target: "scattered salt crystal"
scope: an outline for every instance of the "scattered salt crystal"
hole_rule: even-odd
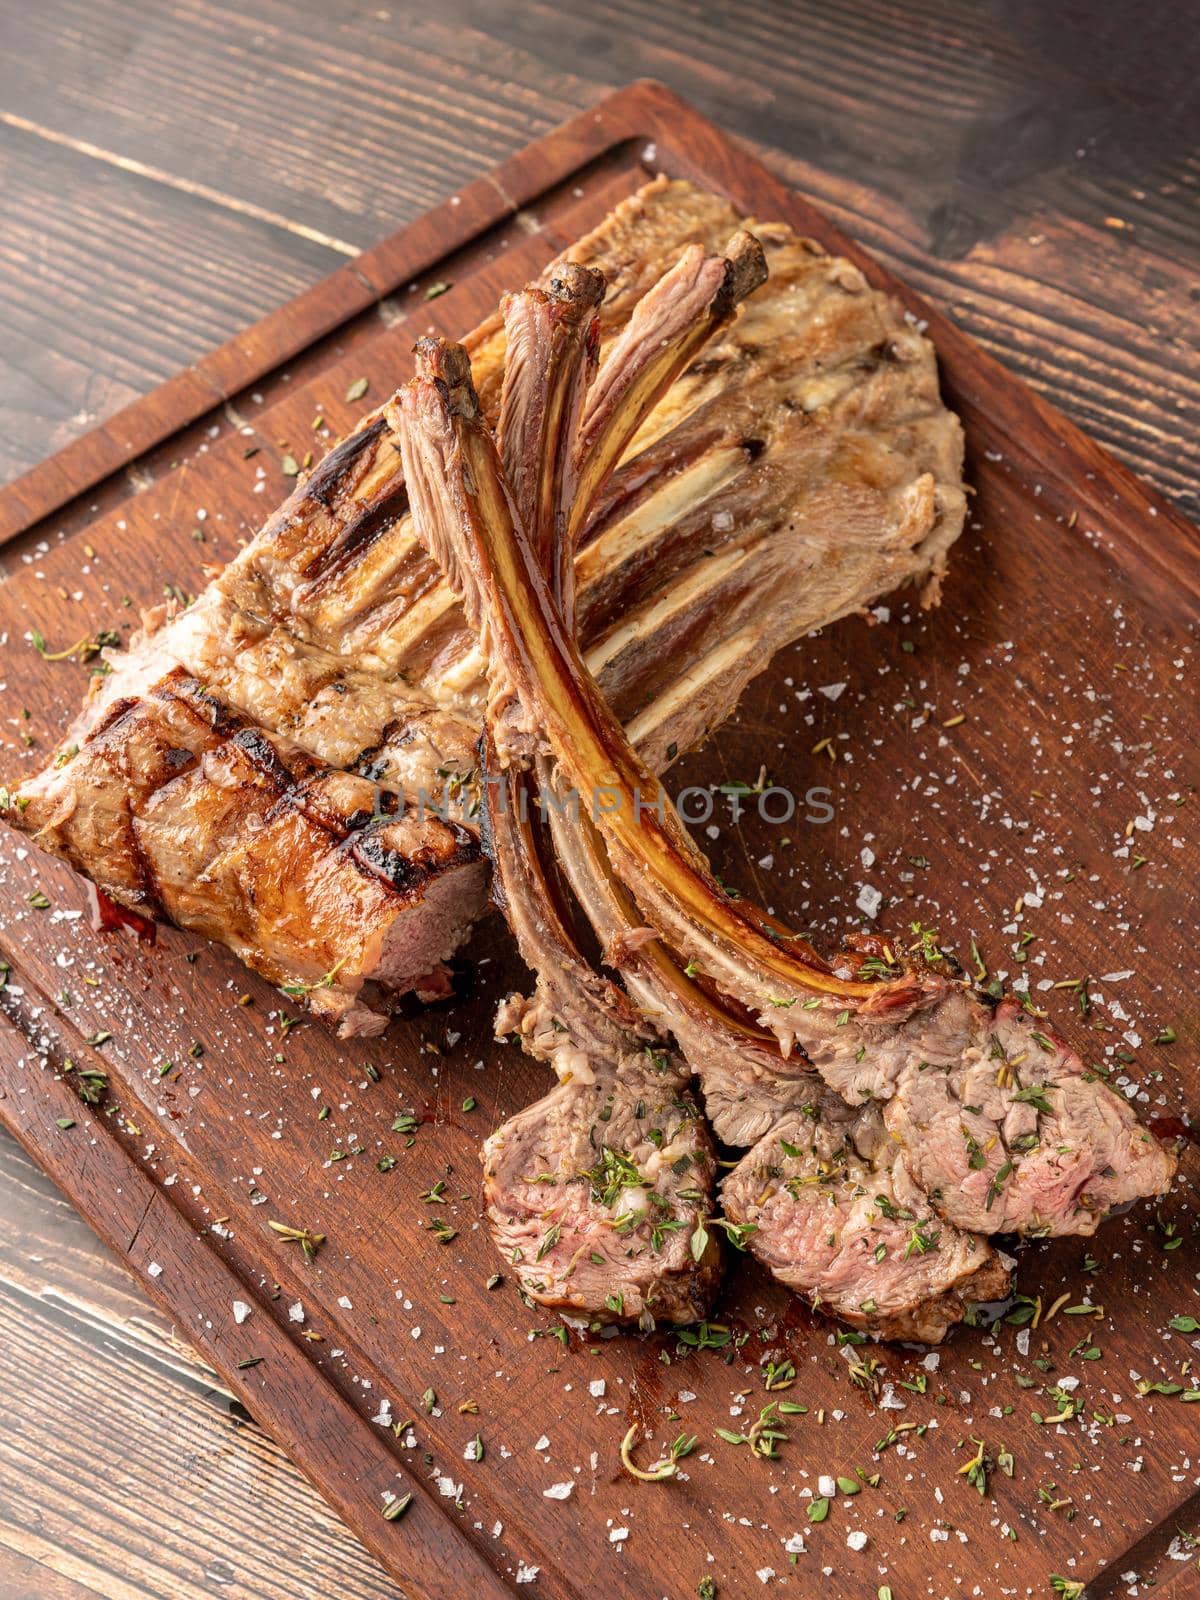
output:
[[[617,1544],[623,1543],[629,1536],[629,1529],[626,1527],[620,1527],[610,1530],[609,1537],[610,1543]]]
[[[868,1537],[866,1533],[859,1530],[848,1532],[847,1539],[847,1545],[851,1550],[860,1551],[865,1547],[868,1541]]]
[[[824,1498],[833,1498],[837,1492],[836,1480],[830,1475],[821,1475],[818,1480],[818,1491],[820,1496]]]
[[[863,884],[860,888],[856,900],[857,908],[872,919],[877,915],[882,903],[882,894],[880,890],[870,885]]]
[[[818,692],[827,698],[832,701],[836,701],[845,690],[847,686],[846,682],[841,682],[825,686],[819,686]]]
[[[232,1303],[232,1307],[235,1323],[239,1325],[243,1324],[251,1314],[251,1307],[245,1302],[235,1299]]]
[[[544,1434],[535,1442],[533,1447],[535,1451],[544,1451],[549,1449],[550,1443],[549,1437]]]
[[[297,1301],[288,1308],[288,1316],[290,1321],[294,1323],[302,1323],[305,1319],[305,1311],[302,1302]]]
[[[554,1500],[564,1501],[569,1498],[573,1491],[574,1485],[572,1481],[563,1481],[552,1485],[543,1491],[543,1497]]]
[[[147,1271],[149,1275],[155,1278],[161,1276],[163,1269],[159,1263],[155,1262],[150,1262],[147,1267]]]
[[[601,1398],[605,1396],[606,1392],[606,1382],[603,1378],[590,1381],[589,1386],[589,1393],[596,1398]]]
[[[765,1585],[771,1581],[776,1576],[774,1568],[767,1567],[758,1570],[756,1574],[760,1581]]]
[[[516,1584],[529,1584],[534,1582],[539,1574],[540,1568],[536,1566],[532,1566],[521,1563],[518,1567],[515,1577]]]

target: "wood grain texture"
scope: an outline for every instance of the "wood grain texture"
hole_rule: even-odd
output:
[[[1097,1240],[1026,1252],[1022,1286],[1052,1305],[1064,1283],[1104,1313],[1049,1321],[1024,1353],[1013,1328],[962,1337],[902,1403],[911,1419],[937,1423],[911,1451],[875,1450],[896,1414],[879,1402],[922,1373],[911,1353],[889,1351],[863,1391],[821,1326],[741,1261],[719,1309],[740,1342],[728,1350],[691,1354],[672,1339],[557,1342],[553,1323],[485,1285],[494,1260],[479,1223],[475,1155],[480,1133],[538,1089],[537,1069],[490,1042],[491,1004],[520,974],[496,925],[479,930],[469,1000],[348,1053],[311,1027],[281,1031],[277,999],[221,954],[167,933],[153,952],[93,935],[72,916],[79,892],[67,872],[6,843],[2,940],[15,971],[1,998],[26,1043],[6,1037],[1,1116],[61,1179],[239,1394],[270,1423],[412,1593],[442,1593],[430,1576],[483,1560],[509,1584],[536,1565],[540,1593],[566,1596],[604,1583],[656,1594],[667,1566],[685,1591],[710,1570],[727,1596],[760,1592],[759,1571],[792,1576],[784,1539],[805,1535],[795,1582],[830,1564],[829,1594],[856,1600],[879,1570],[934,1595],[1014,1571],[1035,1594],[1053,1571],[1119,1576],[1132,1548],[1158,1561],[1164,1529],[1196,1521],[1186,1408],[1173,1398],[1130,1394],[1129,1371],[1168,1379],[1190,1355],[1166,1319],[1194,1306],[1193,1157],[1160,1218],[1133,1212]],[[978,513],[956,556],[944,610],[923,619],[898,600],[885,627],[851,623],[793,651],[753,689],[738,724],[680,780],[752,776],[764,761],[797,791],[826,780],[834,792],[837,827],[788,841],[764,824],[722,829],[712,844],[718,870],[827,936],[855,922],[858,885],[878,885],[896,933],[914,916],[978,943],[994,970],[1027,967],[1054,1019],[1119,1071],[1136,1049],[1149,1106],[1170,1113],[1194,1094],[1195,1019],[1174,1014],[1175,959],[1154,929],[1194,929],[1196,840],[1180,785],[1195,757],[1187,673],[1195,603],[1194,532],[1001,373],[948,323],[935,324],[950,393],[968,420]],[[86,535],[58,542],[0,592],[0,621],[17,644],[32,618],[54,642],[173,581],[194,588],[204,560],[224,555],[268,492],[282,447],[358,373],[393,382],[414,326],[464,327],[643,175],[635,129],[670,170],[705,176],[736,199],[838,242],[828,223],[673,101],[641,89],[595,135],[625,152],[536,208],[544,230],[511,229],[454,267],[454,289],[428,306],[418,294],[368,325],[264,400],[252,459],[228,436],[102,516]],[[777,1465],[747,1461],[715,1433],[765,1402],[764,1361],[792,1359],[810,1412]],[[615,1466],[616,1442],[634,1419],[659,1443],[685,1426],[704,1440],[683,1483],[634,1489]],[[9,684],[31,710],[30,736],[45,740],[75,702],[82,674],[18,648]],[[1020,1470],[994,1477],[984,1514],[957,1472],[972,1432],[1012,1448]],[[803,1510],[817,1473],[861,1467],[882,1481],[813,1528]],[[1087,1420],[1046,1427],[1030,1415],[1062,1374],[1083,1384]],[[401,1525],[378,1518],[379,1450],[421,1495]],[[110,1073],[111,1097],[100,1113],[80,1110],[64,1065],[84,1056]],[[327,1231],[328,1243],[310,1268],[269,1234],[268,1216]],[[1094,973],[1093,1010],[1071,1024],[1072,995],[1039,986]],[[429,1193],[442,1180],[456,1237],[444,1246],[431,1234]],[[418,1417],[415,1445],[370,1421],[386,1397],[392,1418]],[[391,1126],[406,1106],[421,1122],[412,1147]],[[231,1314],[230,1280],[253,1309],[242,1333]],[[1180,1047],[1163,1054],[1144,1042],[1170,1022]],[[1066,1482],[1075,1520],[1038,1495]],[[186,536],[202,496],[211,544]],[[847,1557],[846,1529],[867,1533],[867,1551]],[[546,1486],[574,1482],[570,1501],[545,1499]],[[483,1461],[464,1457],[476,1430],[487,1442]],[[36,882],[52,903],[40,912],[25,899]],[[237,1376],[259,1339],[268,1359]]]
[[[0,1379],[5,1395],[5,1438],[0,1444],[0,1593],[8,1600],[77,1600],[96,1595],[112,1600],[130,1585],[138,1596],[228,1595],[250,1600],[269,1594],[304,1600],[318,1587],[376,1600],[393,1600],[398,1591],[218,1379],[108,1252],[98,1250],[94,1233],[6,1134],[0,1147],[5,1223],[0,1235]]]
[[[89,151],[78,159],[115,186],[135,215],[148,187],[167,217],[178,207],[182,227],[162,226],[134,252],[142,292],[115,311],[108,303],[115,282],[129,282],[129,256],[119,232],[79,263],[74,292],[102,324],[121,315],[130,351],[145,344],[144,295],[165,300],[153,320],[177,367],[194,352],[197,319],[227,338],[269,302],[261,296],[285,257],[304,282],[321,277],[320,253],[361,250],[601,93],[602,88],[645,72],[666,80],[727,126],[783,158],[786,171],[866,243],[1119,454],[1196,515],[1195,227],[1198,106],[1197,47],[1167,0],[1137,7],[937,0],[920,6],[759,3],[751,7],[609,0],[575,11],[532,0],[513,7],[459,0],[435,8],[357,3],[332,8],[264,0],[236,9],[196,0],[147,12],[133,0],[54,0],[5,14],[1,102],[28,141],[60,136]],[[111,364],[101,343],[89,371],[58,355],[53,337],[28,374],[8,372],[6,410],[15,417],[54,415],[57,443],[74,416],[113,410]],[[176,305],[170,289],[207,260],[194,241],[197,222],[245,252],[248,303],[243,311],[199,287],[194,310]],[[0,283],[53,324],[56,305],[32,258],[0,261]],[[40,457],[36,428],[19,428],[5,449],[10,476]]]

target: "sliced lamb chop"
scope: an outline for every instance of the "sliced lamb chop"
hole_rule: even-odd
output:
[[[556,795],[547,807],[556,852],[567,879],[641,1014],[663,1033],[671,1033],[701,1087],[706,1111],[719,1138],[736,1147],[754,1146],[721,1184],[723,1208],[734,1239],[813,1306],[879,1337],[939,1342],[975,1302],[1001,1299],[1010,1285],[1010,1264],[982,1237],[931,1217],[928,1199],[913,1181],[899,1145],[885,1134],[879,1107],[850,1108],[796,1053],[784,1060],[772,1035],[735,1016],[693,981],[639,919],[633,900],[614,875],[599,833],[588,817]],[[543,756],[537,764],[543,786],[554,782],[553,765]]]
[[[493,892],[537,981],[533,998],[509,997],[497,1017],[497,1036],[514,1033],[529,1053],[553,1066],[559,1086],[498,1129],[484,1145],[485,1197],[492,1234],[527,1295],[541,1303],[607,1321],[687,1323],[706,1312],[720,1268],[716,1246],[692,1249],[712,1202],[715,1165],[707,1132],[688,1090],[688,1069],[638,1015],[624,993],[582,958],[542,862],[523,773],[514,769],[506,782],[485,789],[484,836],[494,870]],[[600,276],[580,267],[552,286],[550,295],[527,289],[504,306],[509,343],[499,432],[513,487],[513,512],[529,527],[545,561],[564,544],[576,462],[573,451],[584,390],[594,366],[594,313],[604,288]],[[405,439],[406,469],[414,486],[424,485],[447,443],[424,432]],[[493,696],[485,722],[486,771],[496,771],[492,741],[511,708]],[[447,502],[414,487],[414,501],[427,517],[447,514]]]
[[[996,1012],[949,975],[918,965],[888,981],[866,982],[832,973],[799,937],[780,935],[761,914],[725,898],[654,775],[638,760],[553,608],[544,579],[513,518],[492,441],[480,416],[465,351],[421,342],[418,379],[403,394],[405,429],[440,427],[438,472],[427,462],[420,491],[409,470],[414,505],[446,504],[438,523],[426,521],[431,547],[487,642],[493,666],[492,697],[507,699],[512,710],[495,740],[502,763],[552,754],[566,785],[585,798],[606,790],[608,802],[597,818],[615,874],[630,887],[647,925],[776,1036],[785,1055],[799,1044],[827,1084],[851,1104],[886,1099],[885,1120],[939,1214],[961,1228],[1047,1235],[1092,1232],[1112,1206],[1168,1188],[1175,1161],[1138,1122],[1130,1106],[1012,1003]]]
[[[932,1213],[927,1195],[914,1183],[876,1105],[856,1110],[820,1085],[809,1103],[779,1120],[724,1181],[721,1194],[726,1215],[733,1224],[753,1228],[748,1247],[790,1288],[850,1325],[884,1338],[939,1343],[974,1303],[1000,1300],[1010,1291],[1011,1269],[979,1233],[963,1232]]]

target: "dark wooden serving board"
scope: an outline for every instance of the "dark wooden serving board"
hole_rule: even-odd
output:
[[[1168,1324],[1199,1312],[1191,1145],[1174,1195],[1083,1240],[1023,1251],[1020,1288],[1059,1312],[1036,1328],[962,1329],[931,1363],[920,1350],[848,1348],[744,1259],[732,1264],[714,1317],[731,1335],[723,1349],[689,1349],[670,1336],[581,1339],[487,1280],[497,1265],[479,1215],[477,1147],[493,1123],[546,1087],[541,1071],[490,1038],[494,1001],[524,977],[496,920],[481,928],[465,963],[460,1002],[396,1023],[382,1042],[341,1045],[315,1027],[280,1024],[290,1006],[219,950],[166,930],[153,948],[91,929],[80,882],[6,832],[0,840],[0,947],[11,970],[0,996],[0,1116],[411,1596],[689,1596],[709,1576],[721,1595],[759,1594],[764,1584],[835,1597],[1048,1594],[1053,1572],[1111,1594],[1163,1556],[1158,1592],[1195,1593],[1195,1558],[1177,1540],[1197,1522],[1196,1409],[1173,1394],[1138,1394],[1138,1379],[1189,1386],[1197,1337]],[[854,259],[930,324],[949,400],[964,416],[975,500],[938,612],[893,596],[877,625],[850,621],[785,653],[752,688],[738,717],[678,780],[752,783],[764,764],[777,783],[830,789],[834,823],[781,829],[751,817],[707,840],[721,875],[830,938],[862,922],[861,887],[883,892],[877,926],[900,938],[919,919],[968,956],[972,938],[992,971],[1027,976],[1036,999],[1090,1059],[1141,1084],[1146,1116],[1177,1119],[1196,1103],[1200,1015],[1189,999],[1196,931],[1195,529],[855,248],[748,154],[659,86],[641,83],[607,99],[0,494],[12,576],[2,586],[4,775],[43,758],[84,691],[87,669],[36,652],[33,628],[53,654],[100,628],[128,629],[169,583],[193,591],[289,489],[280,462],[309,451],[318,409],[337,433],[406,376],[415,334],[464,331],[655,170],[697,179],[759,216],[781,217]],[[636,1421],[646,1461],[682,1431],[699,1439],[676,1481],[638,1484],[621,1472],[617,1447]],[[774,1463],[725,1440],[775,1398],[805,1403]],[[814,1525],[805,1512],[821,1476],[880,1475]],[[977,1446],[1014,1458],[981,1498],[960,1473]],[[271,1219],[327,1235],[313,1264],[267,1227]],[[76,1096],[79,1068],[108,1074],[108,1096],[94,1109]],[[1056,1424],[1062,1401],[1045,1391],[1065,1377],[1083,1412]],[[794,1385],[768,1394],[765,1362],[794,1363]],[[384,1520],[385,1495],[412,1493],[404,1518]],[[878,1453],[891,1427],[929,1424]],[[879,1363],[864,1388],[847,1356]],[[392,1131],[399,1112],[416,1114],[415,1136]],[[446,1244],[428,1226],[434,1215],[458,1231]],[[1086,1015],[1077,989],[1050,986],[1090,978]],[[371,390],[355,404],[343,396],[363,376]]]

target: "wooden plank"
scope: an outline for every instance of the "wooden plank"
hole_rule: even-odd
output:
[[[0,124],[0,219],[10,292],[5,293],[4,328],[7,373],[0,394],[0,474],[6,477],[19,465],[51,454],[81,431],[80,402],[89,421],[110,416],[146,390],[174,377],[181,365],[198,359],[247,319],[259,317],[338,264],[336,254],[311,244],[291,240],[285,248],[271,230],[188,197],[164,196],[162,189]],[[219,396],[193,372],[175,378],[174,389],[193,409],[210,410]],[[122,263],[122,275],[99,298],[89,289],[95,262],[116,256]],[[169,231],[179,256],[168,268],[161,258],[161,238]],[[134,318],[143,323],[136,339],[129,337]]]
[[[143,1295],[135,1282],[7,1133],[0,1134],[0,1175],[5,1197],[5,1227],[0,1236],[0,1318],[14,1333],[0,1341],[0,1385],[8,1397],[7,1426],[22,1448],[10,1473],[0,1464],[0,1594],[38,1596],[74,1600],[86,1593],[112,1600],[111,1584],[127,1564],[125,1514],[133,1506],[144,1535],[139,1548],[139,1593],[175,1598],[196,1585],[218,1584],[232,1600],[251,1600],[268,1591],[284,1600],[305,1600],[314,1586],[375,1600],[392,1600],[396,1589],[343,1525],[332,1516],[281,1450],[234,1401],[223,1383]],[[103,1483],[104,1489],[80,1495],[74,1485]],[[64,1514],[63,1482],[72,1487]]]
[[[94,1215],[114,1176],[128,1194],[111,1235],[214,1363],[293,1452],[411,1593],[445,1592],[412,1555],[451,1550],[509,1584],[536,1566],[540,1593],[660,1592],[666,1571],[682,1592],[709,1573],[727,1594],[759,1593],[761,1571],[854,1600],[883,1580],[937,1594],[1002,1580],[1044,1590],[1047,1573],[1103,1570],[1189,1504],[1188,1410],[1169,1396],[1138,1397],[1129,1374],[1168,1378],[1191,1352],[1167,1318],[1194,1308],[1193,1167],[1158,1219],[1136,1211],[1090,1242],[1026,1252],[1022,1286],[1051,1305],[1063,1285],[1105,1309],[1095,1318],[1055,1317],[1022,1349],[1017,1329],[963,1334],[927,1373],[913,1352],[887,1351],[861,1389],[829,1333],[742,1260],[731,1273],[720,1308],[736,1342],[695,1351],[673,1340],[558,1340],[553,1323],[485,1285],[494,1261],[478,1217],[475,1154],[482,1131],[540,1089],[539,1072],[490,1040],[491,1005],[521,974],[497,925],[478,932],[471,999],[347,1051],[312,1028],[282,1028],[278,998],[223,955],[168,932],[152,952],[95,935],[68,915],[79,899],[69,874],[4,840],[0,938],[16,970],[5,995],[22,1037],[4,1037],[1,1117]],[[1147,1107],[1168,1116],[1184,1106],[1197,1042],[1193,1019],[1173,1016],[1176,957],[1154,930],[1196,928],[1196,842],[1189,809],[1168,798],[1195,760],[1187,666],[1195,595],[1194,532],[938,318],[933,323],[950,390],[969,421],[977,516],[956,553],[944,610],[926,619],[897,599],[884,627],[852,622],[791,652],[752,689],[739,722],[680,781],[753,775],[763,761],[796,791],[828,782],[838,824],[788,842],[758,819],[710,840],[718,870],[830,935],[854,923],[860,883],[880,887],[894,934],[915,917],[980,945],[994,969],[1025,970],[1055,1020],[1110,1066],[1171,1023],[1180,1048],[1143,1051]],[[154,599],[166,577],[192,588],[204,559],[226,555],[252,504],[259,458],[245,463],[231,438],[98,521],[87,540],[60,543],[0,592],[0,622],[19,646],[9,679],[42,742],[75,702],[82,674],[18,650],[30,623],[68,643],[130,598]],[[607,108],[608,166],[560,198],[554,229],[593,222],[616,191],[638,183],[647,142],[662,162],[849,249],[820,215],[665,91],[639,85]],[[263,407],[255,437],[291,437],[349,370],[395,373],[410,327],[375,332]],[[764,1362],[791,1359],[809,1412],[776,1463],[750,1461],[716,1434],[765,1403]],[[418,1416],[417,1443],[391,1462],[423,1487],[399,1554],[360,1481],[387,1442],[374,1417],[386,1398],[391,1417]],[[658,1443],[686,1428],[702,1439],[684,1481],[635,1488],[616,1468],[615,1447],[633,1419]],[[485,250],[445,296],[414,315],[468,326],[489,307],[515,253],[488,265]],[[57,1071],[99,1029],[112,1088],[106,1113],[81,1112]],[[803,1511],[819,1474],[861,1467],[882,1479],[813,1527]],[[1015,1478],[996,1474],[982,1505],[957,1472],[974,1435],[1013,1449]],[[320,1229],[329,1241],[308,1267],[265,1227],[269,1216]],[[1079,1378],[1084,1418],[1046,1427],[1055,1382]],[[1035,985],[1096,974],[1091,1013],[1071,1024],[1072,995]],[[247,1330],[271,1341],[254,1390],[235,1376]],[[895,1415],[932,1426],[912,1447],[877,1449]],[[427,1197],[441,1180],[456,1238],[437,1243]],[[1038,1490],[1066,1484],[1076,1519],[1047,1510]],[[189,512],[203,494],[212,546],[188,538]],[[1156,813],[1138,866],[1125,826]],[[422,1120],[412,1147],[391,1126],[405,1107]],[[225,1311],[236,1291],[254,1311],[242,1332]],[[52,904],[38,912],[26,900],[36,883]],[[463,1484],[461,1513],[437,1488]],[[574,1485],[568,1501],[544,1498],[560,1482]],[[478,1430],[485,1458],[465,1457]]]
[[[320,1485],[323,1496],[376,1557],[395,1570],[402,1567],[413,1592],[435,1594],[443,1581],[466,1586],[493,1600],[509,1592],[471,1545],[436,1514],[427,1484],[403,1472],[391,1432],[360,1417],[333,1386],[316,1382],[300,1342],[289,1338],[285,1319],[272,1317],[271,1297],[233,1273],[169,1197],[169,1189],[155,1186],[117,1139],[88,1137],[86,1118],[64,1072],[65,1055],[20,1090],[26,1102],[12,1127],[27,1150],[57,1177],[76,1206],[87,1215],[105,1242],[135,1270],[152,1296],[221,1373],[234,1396],[278,1438],[304,1434],[303,1467]],[[45,1011],[46,996],[34,996],[21,980],[6,987],[5,1014],[25,1035]],[[404,1532],[417,1538],[416,1546],[398,1557],[401,1528],[382,1516],[388,1503],[410,1492],[422,1499],[406,1515]],[[69,1173],[60,1170],[62,1136],[78,1129],[82,1135]],[[250,1294],[251,1317],[243,1322],[224,1308]],[[80,1056],[83,1036],[65,1028],[64,1044]],[[126,1119],[125,1132],[132,1138],[139,1133]]]
[[[968,328],[1195,515],[1197,471],[1190,251],[1197,88],[1169,8],[1106,7],[1103,19],[1045,21],[1036,7],[984,16],[960,0],[920,6],[758,5],[750,12],[669,0],[648,17],[622,0],[571,13],[539,4],[512,9],[459,0],[444,10],[292,7],[261,0],[246,14],[197,0],[149,18],[129,0],[53,0],[12,20],[0,73],[8,116],[77,146],[129,184],[151,183],[185,210],[197,196],[279,233],[278,242],[251,240],[248,263],[294,241],[299,271],[311,242],[351,251],[368,245],[610,84],[648,71],[673,83],[711,115],[795,165],[786,172],[834,215],[896,271],[949,306]],[[112,317],[106,287],[126,263],[103,239],[78,280],[99,318]],[[204,259],[166,227],[150,241],[160,282]],[[38,388],[15,374],[13,412],[37,412]],[[16,293],[38,295],[37,272],[11,264]],[[82,373],[64,415],[92,409]],[[128,343],[136,343],[141,307],[127,308]],[[98,394],[109,378],[102,359],[89,380]],[[44,453],[30,436],[25,463]]]
[[[158,390],[122,408],[114,417],[0,490],[0,546],[210,412],[217,401],[245,390],[373,305],[473,241],[479,241],[526,202],[565,180],[630,132],[624,120],[637,101],[615,97],[606,112],[577,117],[541,142],[527,164],[502,166],[492,178],[476,180],[408,229],[366,252],[208,354]]]

